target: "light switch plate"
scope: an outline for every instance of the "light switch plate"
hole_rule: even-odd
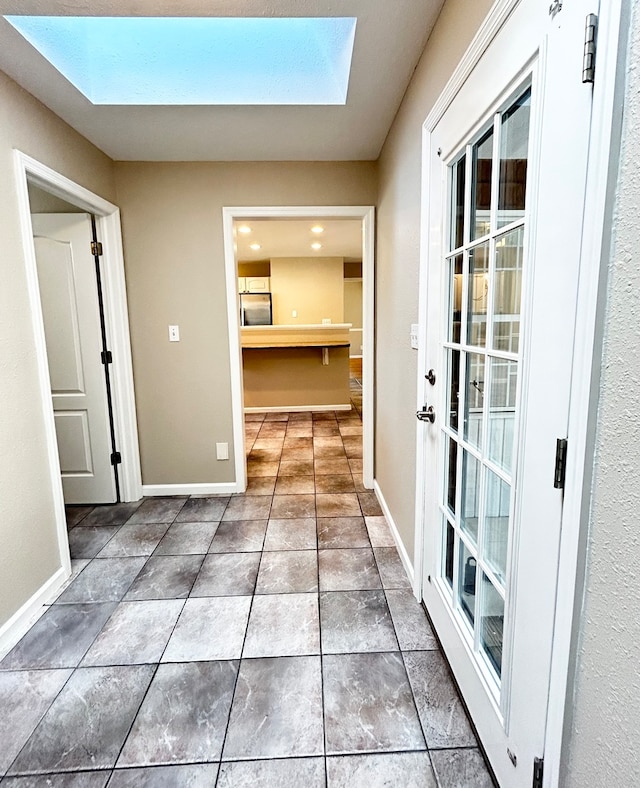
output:
[[[169,342],[180,342],[179,325],[168,325],[169,335]]]
[[[417,324],[411,324],[410,340],[412,349],[418,349],[419,345],[418,343],[419,325]]]
[[[229,460],[229,444],[226,442],[220,442],[216,444],[216,460]]]

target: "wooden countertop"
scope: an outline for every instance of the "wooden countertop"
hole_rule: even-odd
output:
[[[241,343],[243,348],[313,347],[344,347],[350,344],[349,331],[353,324],[324,324],[320,325],[284,325],[262,326],[249,326],[241,328]]]

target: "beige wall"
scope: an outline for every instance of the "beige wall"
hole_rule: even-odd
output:
[[[363,312],[363,298],[362,281],[354,280],[344,280],[344,322],[351,323],[354,328],[362,328]]]
[[[638,757],[638,732],[640,728],[640,623],[640,486],[637,479],[640,466],[640,389],[638,385],[638,360],[640,356],[640,269],[637,263],[640,226],[640,8],[636,2],[630,38],[630,63],[621,65],[621,73],[627,77],[621,157],[613,223],[613,241],[607,262],[608,290],[604,322],[604,349],[597,368],[602,370],[599,402],[595,415],[595,457],[587,545],[587,561],[583,594],[577,602],[579,629],[575,660],[575,685],[566,705],[568,723],[560,784],[566,788],[582,788],[586,786],[640,786],[640,761]]]
[[[0,627],[53,575],[60,565],[52,507],[52,494],[44,435],[43,415],[39,399],[35,349],[31,324],[18,212],[12,149],[17,148],[107,199],[115,199],[111,161],[0,71],[0,255],[2,266],[2,282],[0,292]]]
[[[343,257],[321,257],[315,258],[301,257],[299,258],[272,258],[271,263],[271,287],[273,303],[273,321],[274,325],[305,324],[321,324],[323,319],[329,319],[333,323],[340,323],[344,321]],[[292,311],[297,311],[297,317],[293,318]]]
[[[376,202],[376,166],[374,162],[338,163],[253,162],[245,163],[144,163],[118,162],[115,166],[118,202],[122,211],[125,256],[143,479],[148,484],[233,481],[233,461],[215,461],[215,442],[232,442],[230,381],[221,207],[248,205],[368,205]],[[169,344],[167,337],[167,324],[180,324],[181,342]]]
[[[421,130],[422,124],[492,4],[490,0],[447,0],[428,42],[384,146],[379,163],[379,190],[377,220],[376,300],[376,438],[375,461],[376,477],[410,557],[414,552],[417,353],[410,348],[410,325],[418,321],[418,285],[420,230]]]

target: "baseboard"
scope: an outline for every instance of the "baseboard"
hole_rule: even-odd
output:
[[[374,480],[374,490],[391,531],[400,557],[413,589],[414,585],[414,568],[410,560],[405,547],[400,537],[399,532],[391,514],[388,506],[378,484],[377,480]]]
[[[299,406],[284,406],[262,407],[244,407],[244,413],[264,413],[301,412],[350,411],[352,408],[350,404],[340,404],[338,405],[321,405]]]
[[[64,567],[60,567],[12,617],[0,627],[0,660],[4,657],[17,643],[46,610],[44,606],[47,601],[51,600],[65,583],[69,575]]]
[[[164,496],[199,495],[227,495],[242,492],[236,482],[230,482],[226,483],[204,483],[182,484],[142,485],[142,492],[143,496],[151,497]]]

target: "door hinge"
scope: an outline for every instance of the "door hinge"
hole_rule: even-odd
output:
[[[582,83],[594,83],[595,75],[596,50],[598,17],[594,14],[588,14],[586,18],[582,79]]]
[[[554,486],[557,489],[564,489],[565,485],[567,454],[567,439],[558,438],[557,442],[555,463]]]
[[[533,777],[533,788],[543,788],[543,776],[544,758],[534,758]]]
[[[551,4],[549,8],[549,14],[552,19],[562,10],[563,3],[562,0],[554,0]]]
[[[111,364],[113,361],[112,352],[107,350],[108,351],[102,351],[101,354],[101,361],[103,365]]]
[[[103,252],[103,247],[101,242],[95,241],[91,241],[91,254],[95,257],[102,256]]]
[[[121,464],[122,460],[120,452],[113,452],[110,459],[112,465],[116,465]]]

